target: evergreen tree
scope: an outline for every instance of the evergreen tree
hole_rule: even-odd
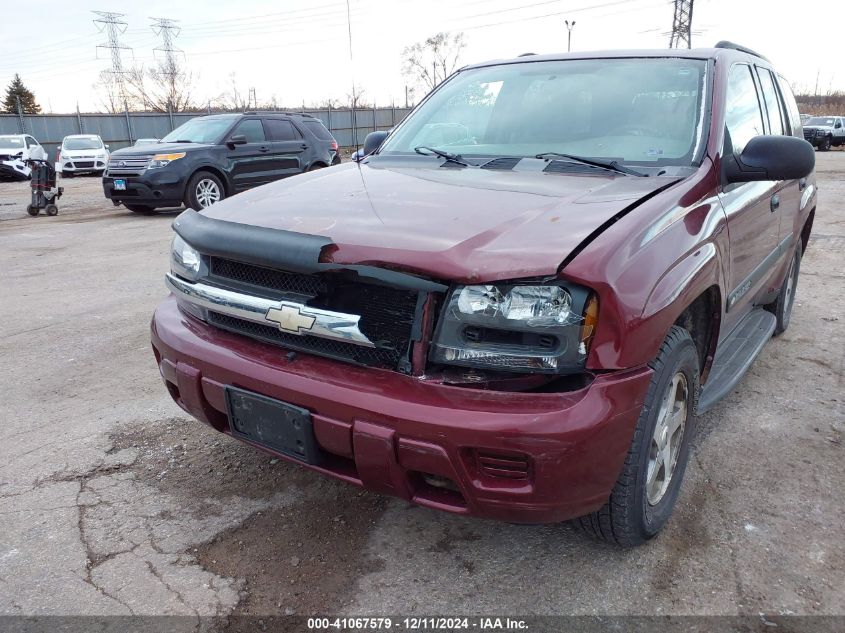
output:
[[[15,74],[14,78],[7,88],[3,106],[6,112],[14,114],[18,114],[17,103],[19,97],[23,113],[28,114],[38,114],[41,110],[40,105],[36,102],[34,94],[28,89],[24,85],[18,74]]]

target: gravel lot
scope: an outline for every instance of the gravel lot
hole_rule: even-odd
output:
[[[0,183],[0,347],[4,401],[0,434],[0,614],[179,614],[184,615],[391,614],[845,614],[845,463],[841,439],[845,425],[845,152],[818,153],[821,204],[802,270],[791,328],[766,348],[737,390],[699,421],[699,432],[676,514],[663,535],[640,549],[622,550],[588,540],[567,526],[517,526],[449,516],[360,491],[272,459],[189,420],[169,399],[157,373],[147,336],[150,314],[163,296],[172,213],[139,217],[103,199],[98,178],[65,179],[59,217],[27,217],[28,183]],[[234,620],[223,625],[234,631],[245,623]]]

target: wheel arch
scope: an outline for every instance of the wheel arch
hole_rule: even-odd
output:
[[[187,188],[192,178],[198,173],[202,171],[208,172],[216,176],[221,182],[226,197],[233,195],[232,186],[225,172],[217,166],[211,165],[200,165],[191,171],[185,180],[185,189],[183,195],[183,201],[187,198],[188,193]]]

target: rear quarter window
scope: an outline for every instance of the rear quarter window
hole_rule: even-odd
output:
[[[327,128],[318,120],[305,120],[303,123],[306,128],[317,138],[321,140],[332,141],[334,138]]]

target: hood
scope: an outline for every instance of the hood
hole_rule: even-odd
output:
[[[330,260],[336,263],[373,265],[419,273],[439,279],[459,281],[488,281],[555,275],[562,260],[588,236],[619,212],[676,181],[677,177],[636,177],[610,174],[580,175],[521,170],[509,171],[486,169],[441,167],[438,160],[417,159],[401,160],[377,157],[364,164],[351,163],[300,175],[248,191],[214,205],[202,213],[211,218],[326,237],[335,243]],[[538,170],[543,167],[542,161],[531,161]]]
[[[134,146],[111,151],[111,156],[144,156],[152,154],[165,153],[173,153],[207,148],[212,146],[211,144],[189,143],[158,143],[134,147]]]
[[[832,131],[835,129],[831,126],[819,125],[803,125],[803,129],[815,130],[828,131]]]

